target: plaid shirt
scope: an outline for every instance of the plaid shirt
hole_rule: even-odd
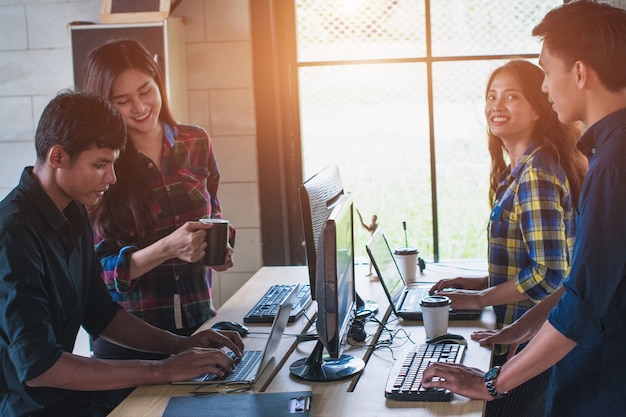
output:
[[[211,302],[211,270],[198,263],[189,263],[176,258],[166,261],[134,281],[129,279],[130,255],[141,248],[133,246],[121,246],[117,242],[105,241],[95,235],[96,251],[104,270],[103,279],[114,300],[128,311],[154,326],[171,331],[182,328],[194,328],[216,314]],[[161,173],[150,159],[141,154],[137,163],[142,164],[152,194],[153,210],[156,217],[156,228],[154,238],[147,246],[170,234],[187,221],[206,216],[222,218],[217,194],[220,176],[211,140],[204,130],[196,126],[178,125],[171,127],[164,124],[164,134]],[[231,240],[234,239],[234,229],[231,229]]]
[[[519,161],[512,173],[505,172],[496,192],[496,201],[490,217],[488,231],[489,285],[494,286],[510,280],[514,281],[518,290],[527,296],[527,300],[511,304],[494,306],[498,329],[510,324],[525,312],[560,287],[569,270],[575,236],[575,213],[571,203],[569,185],[564,173],[557,163],[550,156],[532,143]]]

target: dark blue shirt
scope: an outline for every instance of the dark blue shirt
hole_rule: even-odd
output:
[[[550,416],[616,416],[626,414],[626,301],[626,108],[603,118],[588,129],[579,142],[579,147],[589,158],[589,170],[583,185],[578,209],[577,232],[570,275],[564,282],[565,293],[548,318],[551,324],[561,333],[578,344],[570,353],[553,367],[551,387],[548,397],[547,409]]]
[[[31,175],[32,168],[26,168],[21,176],[20,183],[0,204],[0,363],[3,371],[0,377],[0,415],[7,416],[40,415],[38,409],[46,415],[75,415],[88,401],[88,393],[50,388],[30,388],[23,382],[40,375],[53,366],[63,352],[72,352],[79,328],[82,324],[89,333],[98,334],[109,323],[120,308],[110,297],[100,276],[102,270],[94,252],[92,230],[85,208],[72,201],[62,214]]]

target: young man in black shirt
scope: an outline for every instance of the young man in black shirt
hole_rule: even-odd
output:
[[[94,252],[92,228],[84,206],[94,205],[116,180],[114,164],[125,144],[126,132],[123,119],[108,102],[94,95],[65,92],[56,96],[45,109],[38,125],[35,141],[37,157],[36,166],[24,168],[19,184],[0,204],[0,365],[0,408],[3,416],[93,416],[92,399],[98,393],[147,384],[160,384],[193,378],[207,372],[220,373],[234,369],[233,361],[218,348],[225,347],[240,355],[244,346],[238,333],[208,330],[187,338],[151,326],[125,311],[111,299],[100,276],[101,266]],[[139,350],[173,354],[163,361],[108,361],[72,355],[76,336],[81,325],[92,335],[99,335],[119,344]]]

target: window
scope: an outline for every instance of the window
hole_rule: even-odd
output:
[[[276,41],[276,81],[282,96],[275,118],[281,125],[282,175],[300,182],[330,163],[339,165],[345,188],[354,194],[354,205],[367,225],[374,213],[392,245],[403,246],[406,242],[401,222],[406,221],[408,244],[419,248],[421,257],[430,260],[486,257],[486,229],[489,213],[488,191],[489,159],[483,111],[485,85],[491,71],[512,56],[536,60],[540,47],[539,41],[531,36],[531,30],[550,9],[562,2],[557,0],[341,0],[296,0],[287,7],[284,2],[266,0],[274,5],[274,28],[266,33]],[[368,231],[355,227],[356,256],[363,256]],[[287,178],[284,204],[288,205],[291,186]],[[253,8],[253,28],[259,19]],[[262,57],[255,61],[255,74]],[[259,137],[259,147],[268,143]],[[268,212],[262,196],[262,211]],[[296,41],[290,44],[290,30]],[[255,78],[255,90],[261,80]],[[298,241],[290,247],[298,249]]]

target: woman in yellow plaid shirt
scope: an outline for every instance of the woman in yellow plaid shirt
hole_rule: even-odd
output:
[[[542,91],[543,71],[532,63],[521,60],[513,60],[493,72],[487,84],[485,112],[488,127],[489,149],[492,158],[489,195],[492,208],[488,229],[488,276],[481,278],[458,278],[439,281],[433,287],[433,292],[448,289],[445,294],[451,298],[453,307],[461,309],[480,309],[492,305],[496,314],[498,329],[507,326],[560,287],[569,269],[575,236],[575,213],[581,186],[586,170],[585,159],[575,146],[580,132],[573,126],[560,123],[547,96]],[[486,415],[543,415],[544,393],[550,373],[546,373],[538,377],[505,401],[489,402]],[[508,346],[495,346],[494,365],[506,362]]]

